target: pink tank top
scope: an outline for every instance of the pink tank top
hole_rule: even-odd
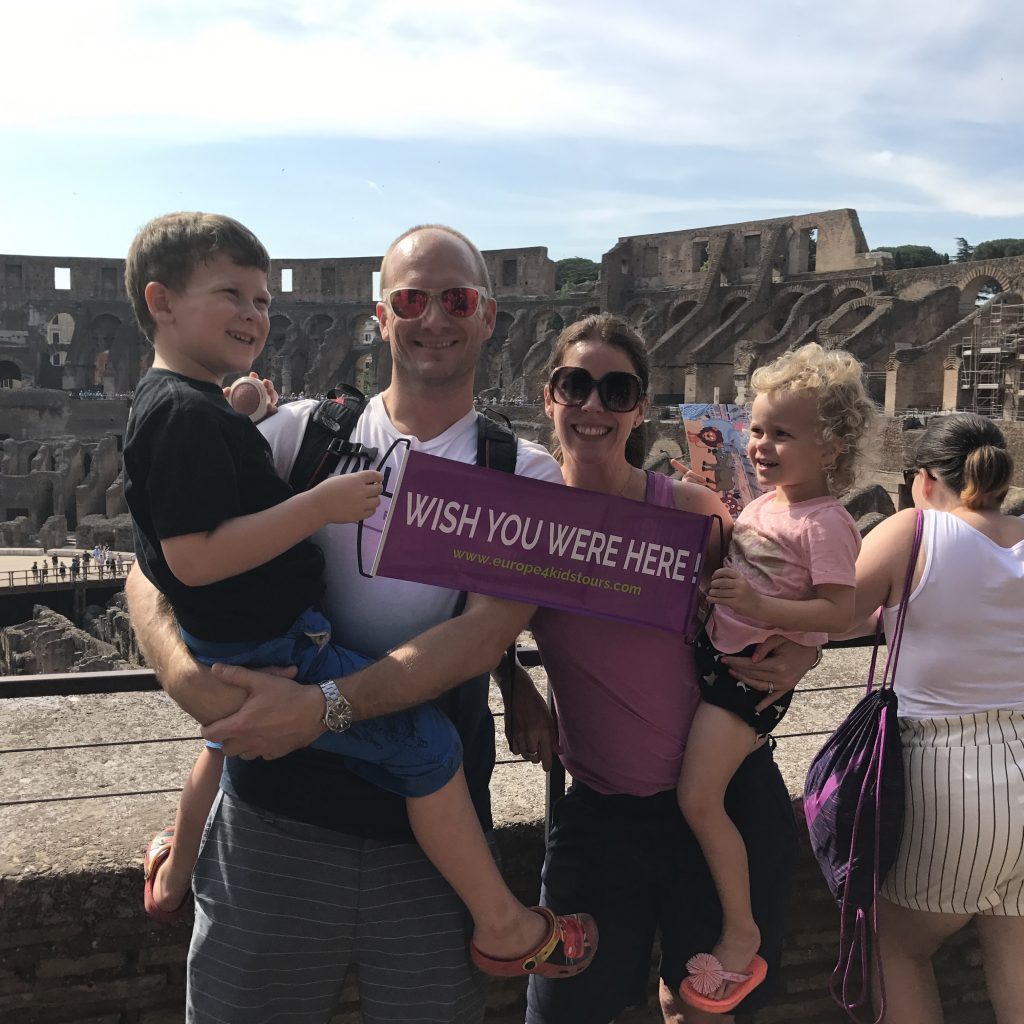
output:
[[[683,636],[617,621],[544,608],[537,610],[531,625],[553,692],[565,768],[570,775],[601,793],[647,796],[676,786],[686,739],[700,697],[692,649],[684,643]],[[648,473],[645,502],[675,508],[671,479],[661,474]]]

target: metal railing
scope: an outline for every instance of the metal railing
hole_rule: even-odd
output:
[[[39,565],[36,569],[0,570],[0,587],[17,588],[48,586],[67,586],[74,583],[85,582],[107,582],[124,579],[134,562],[134,559],[124,559],[119,567],[117,563],[111,562],[101,566],[93,562],[74,571],[66,562],[54,567],[50,561]]]
[[[156,691],[161,688],[155,674],[148,669],[93,672],[0,677],[0,700],[7,699]],[[0,755],[6,755],[149,745],[200,741],[201,737],[197,733],[192,735],[24,747],[0,748]],[[64,795],[57,797],[0,800],[0,807],[118,797],[159,795],[180,792],[179,786],[126,792],[105,792]],[[545,816],[546,826],[550,822],[553,803],[565,791],[565,770],[556,757],[551,771],[546,774]],[[537,648],[524,646],[517,649],[518,660],[526,667],[538,667],[542,664]],[[773,734],[776,742],[830,735],[831,729]],[[814,687],[812,692],[863,690],[864,683]],[[831,647],[864,646],[873,642],[873,638],[860,638],[836,643]],[[530,762],[511,757],[497,760],[495,765],[524,765]],[[494,719],[502,713],[492,712]]]

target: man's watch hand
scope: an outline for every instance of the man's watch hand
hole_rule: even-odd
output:
[[[324,726],[329,730],[336,733],[341,733],[347,731],[353,723],[353,712],[352,705],[339,691],[334,679],[328,679],[319,684],[324,697],[325,709],[321,720]]]

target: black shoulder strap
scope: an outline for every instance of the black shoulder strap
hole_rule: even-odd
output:
[[[516,469],[518,438],[507,418],[503,424],[488,414],[477,412],[477,451],[476,464],[506,472],[514,473]]]
[[[310,489],[333,473],[342,459],[354,459],[369,460],[376,457],[376,452],[349,440],[356,423],[365,408],[367,398],[357,389],[346,384],[328,392],[328,397],[320,402],[310,416],[288,481],[296,492]]]

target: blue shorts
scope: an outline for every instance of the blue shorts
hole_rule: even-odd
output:
[[[687,960],[698,952],[711,952],[721,931],[721,912],[715,886],[698,843],[679,809],[674,789],[646,797],[601,794],[578,782],[554,806],[542,878],[542,903],[560,914],[584,909],[598,920],[601,942],[590,969],[570,979],[529,978],[527,1024],[606,1024],[629,1006],[644,1005],[649,990],[653,941],[660,931],[660,975],[671,991],[678,993]],[[778,991],[786,906],[797,855],[797,832],[791,801],[768,744],[749,754],[728,786],[724,805],[742,835],[748,854],[753,915],[762,935],[760,952],[770,967],[767,980],[740,1004],[739,1012],[750,1013]]]
[[[451,721],[432,704],[424,704],[401,712],[355,723],[343,733],[325,732],[312,746],[344,757],[346,768],[382,789],[407,797],[425,796],[442,788],[456,773],[462,761],[462,744]],[[319,611],[306,610],[284,635],[260,642],[218,643],[198,639],[181,630],[182,638],[196,659],[204,664],[222,663],[253,667],[297,665],[300,683],[317,684],[327,679],[345,676],[370,664],[373,660],[330,641],[331,625]]]

